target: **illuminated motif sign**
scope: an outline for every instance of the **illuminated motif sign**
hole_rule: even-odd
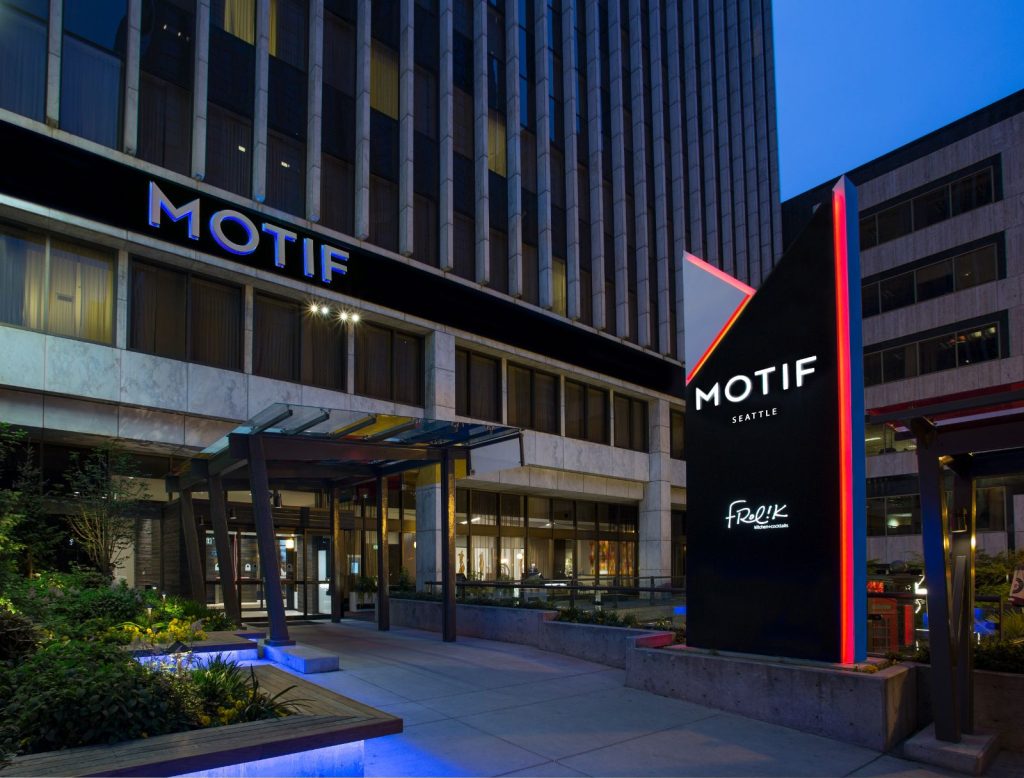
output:
[[[272,244],[273,266],[279,269],[288,269],[289,261],[301,264],[303,275],[309,279],[316,279],[329,286],[335,274],[344,275],[347,271],[348,253],[326,243],[317,244],[311,236],[300,238],[295,231],[261,220],[259,226],[243,212],[228,208],[212,211],[209,220],[209,233],[218,247],[231,255],[242,257],[255,254],[265,238]],[[189,240],[200,241],[203,221],[200,197],[176,206],[155,181],[150,180],[148,188],[148,226],[161,230],[165,218],[171,222],[183,222]]]
[[[687,400],[687,643],[695,647],[846,663],[863,660],[866,650],[866,594],[863,403],[855,189],[843,178],[761,286],[756,290],[689,254],[684,259],[684,299]]]

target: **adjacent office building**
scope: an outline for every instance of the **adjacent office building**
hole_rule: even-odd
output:
[[[485,474],[459,473],[457,570],[470,579],[516,578],[535,566],[544,577],[607,581],[681,575],[686,546],[680,260],[687,249],[755,286],[767,275],[783,244],[776,150],[771,8],[765,0],[107,0],[0,0],[0,133],[4,155],[0,185],[0,419],[29,428],[47,479],[58,483],[71,451],[114,437],[136,453],[151,479],[152,510],[140,514],[135,549],[121,573],[132,583],[173,591],[181,585],[182,524],[161,476],[273,402],[351,410],[369,415],[478,421],[523,428],[523,465]],[[439,489],[428,471],[392,479],[387,538],[375,536],[372,493],[358,489],[341,496],[349,575],[375,575],[374,547],[386,542],[393,579],[403,569],[421,585],[438,578]],[[324,613],[331,539],[324,493],[275,493],[274,514],[290,608]],[[993,124],[982,153],[937,151],[954,177],[991,175],[993,200],[1012,179],[1010,133]],[[256,600],[259,573],[248,493],[229,493],[234,562],[245,602]],[[1007,292],[1006,303],[958,318],[949,331],[982,332],[977,349],[1003,349],[1016,316]],[[867,207],[925,183],[922,163],[909,162],[864,187]],[[983,252],[982,237],[995,235],[997,275],[1004,277],[1011,234],[987,218],[959,252]],[[881,275],[897,260],[882,246],[864,254]],[[218,561],[207,538],[208,597],[215,598]],[[933,253],[915,234],[901,265]],[[879,312],[877,342],[892,338],[880,326],[900,313]]]
[[[1024,90],[1010,96],[849,172],[858,188],[862,274],[865,407],[879,414],[917,403],[951,403],[1024,389]],[[868,558],[885,562],[919,560],[922,554],[920,504],[914,436],[903,427],[883,424],[867,426]],[[1024,472],[976,480],[977,548],[989,553],[1024,547]],[[785,242],[792,239],[827,186],[819,187],[783,203]]]

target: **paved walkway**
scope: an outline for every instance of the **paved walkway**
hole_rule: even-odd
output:
[[[303,677],[347,696],[404,718],[405,732],[366,742],[366,776],[516,775],[529,776],[839,776],[926,778],[956,775],[856,746],[623,686],[624,671],[524,646],[467,638],[445,645],[437,634],[404,629],[381,633],[370,622],[346,621],[340,624],[297,625],[291,629],[293,639],[340,654],[342,671]],[[1004,753],[988,774],[994,778],[1020,778],[1024,773],[1023,755]]]

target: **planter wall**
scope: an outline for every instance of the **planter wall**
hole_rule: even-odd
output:
[[[627,664],[627,655],[633,648],[637,638],[649,637],[657,640],[660,636],[662,645],[672,641],[674,635],[669,632],[656,632],[649,630],[555,621],[550,621],[543,624],[539,634],[539,642],[537,646],[543,650],[565,654],[593,662],[619,668],[625,668]]]
[[[979,729],[1001,732],[1001,748],[1015,751],[1024,752],[1024,729],[1020,727],[1021,716],[1024,709],[1024,674],[974,671],[974,700],[975,724]],[[916,665],[918,724],[922,728],[932,721],[931,668],[927,665]]]
[[[901,664],[875,673],[857,673],[822,667],[712,655],[686,648],[656,650],[638,647],[627,654],[626,685],[637,688],[883,751],[889,750],[916,730],[916,675],[911,667]]]

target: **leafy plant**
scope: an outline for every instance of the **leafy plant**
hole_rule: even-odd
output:
[[[401,592],[413,591],[415,587],[415,582],[410,575],[406,568],[402,567],[399,573],[397,585],[397,590]]]
[[[84,458],[73,452],[67,478],[69,491],[70,525],[91,560],[102,574],[112,579],[116,568],[131,546],[134,537],[135,523],[134,514],[140,503],[148,499],[148,489],[142,480],[136,478],[138,471],[134,458],[114,443],[108,443],[94,449]]]
[[[378,589],[376,579],[368,576],[359,576],[354,587],[356,592],[365,594],[376,593]]]
[[[0,662],[13,662],[18,661],[34,652],[43,635],[30,619],[0,604]]]
[[[11,690],[0,710],[0,719],[8,722],[8,750],[19,753],[29,753],[94,744],[109,743],[183,730],[195,726],[197,719],[170,676],[141,666],[120,649],[102,644],[72,641],[45,646],[16,667],[11,674]]]

